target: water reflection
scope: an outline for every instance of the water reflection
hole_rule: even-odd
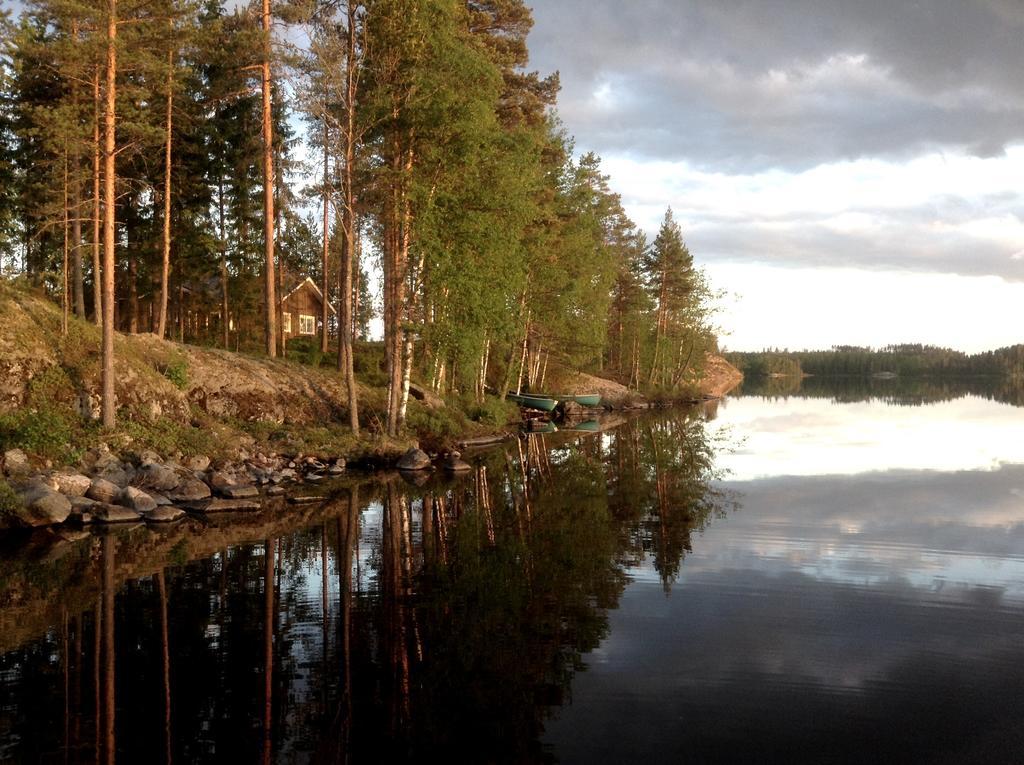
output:
[[[727,505],[725,493],[711,486],[713,457],[702,416],[680,415],[630,422],[609,433],[532,437],[474,461],[474,472],[453,483],[436,477],[420,488],[398,477],[341,487],[319,508],[207,525],[195,521],[157,534],[142,527],[104,536],[29,541],[8,552],[0,588],[5,605],[0,626],[0,759],[22,762],[50,760],[113,762],[277,761],[375,761],[444,756],[459,761],[543,760],[542,732],[551,710],[567,702],[573,680],[608,634],[608,612],[619,605],[631,568],[649,563],[663,588],[675,581],[693,536]]]

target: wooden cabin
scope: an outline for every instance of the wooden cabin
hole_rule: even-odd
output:
[[[321,327],[324,296],[313,280],[307,277],[281,298],[282,310],[283,332],[286,339],[296,337],[318,335]],[[331,315],[337,315],[334,307],[328,302],[328,310]]]

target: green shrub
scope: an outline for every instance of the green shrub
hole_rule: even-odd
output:
[[[179,357],[175,357],[168,361],[163,371],[165,377],[180,390],[185,390],[188,385],[188,364],[186,359]]]
[[[467,412],[470,419],[483,425],[495,427],[501,427],[519,419],[518,407],[510,401],[503,401],[497,397],[487,396],[482,404],[472,403],[467,406]]]
[[[52,406],[43,406],[30,409],[26,409],[0,416],[0,449],[19,448],[29,453],[61,463],[77,462],[81,455],[82,445],[72,446],[85,442],[80,436],[81,427],[75,415]]]
[[[12,515],[19,509],[21,504],[18,497],[14,491],[4,479],[0,477],[0,518]]]

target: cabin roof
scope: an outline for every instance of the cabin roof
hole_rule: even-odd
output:
[[[301,281],[290,291],[281,298],[280,302],[282,303],[301,289],[307,285],[313,289],[321,302],[325,302],[323,294],[314,281],[309,277],[307,277]],[[328,307],[332,313],[336,315],[337,312],[333,305],[327,302]]]

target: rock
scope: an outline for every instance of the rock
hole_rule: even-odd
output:
[[[193,478],[184,480],[174,491],[168,493],[167,497],[173,502],[178,503],[182,503],[193,502],[211,497],[211,490],[204,482]]]
[[[222,492],[226,489],[235,485],[235,480],[223,471],[212,471],[209,475],[207,481],[209,487],[218,492]]]
[[[90,525],[95,522],[91,511],[87,511],[74,508],[73,509],[66,522],[80,526]]]
[[[198,472],[205,472],[209,467],[211,461],[209,457],[202,455],[195,455],[185,459],[184,465],[191,470]]]
[[[147,522],[160,523],[166,523],[173,522],[185,517],[186,513],[182,509],[172,506],[161,506],[144,514],[144,517]]]
[[[11,476],[20,476],[28,474],[31,469],[27,455],[20,449],[11,449],[4,452],[3,459],[3,470],[6,475]]]
[[[324,497],[312,496],[290,496],[287,500],[290,504],[299,505],[312,504],[322,502],[324,501]]]
[[[158,506],[168,506],[173,504],[169,498],[164,495],[157,492],[150,491],[145,492],[155,501]]]
[[[399,459],[396,466],[400,470],[407,470],[416,471],[429,469],[431,466],[431,461],[428,455],[418,448],[411,448]]]
[[[277,497],[285,494],[285,488],[278,486],[273,486],[267,489],[266,493],[268,497]]]
[[[409,388],[409,394],[414,398],[422,402],[426,408],[436,410],[445,408],[445,401],[427,388],[414,383],[410,383]]]
[[[77,472],[66,472],[62,471],[54,474],[52,480],[57,490],[61,493],[68,497],[83,497],[90,487],[92,482],[90,478]]]
[[[104,467],[96,473],[96,477],[107,481],[121,488],[125,487],[129,484],[134,473],[134,471],[130,474],[127,468],[116,461]]]
[[[207,513],[240,512],[249,511],[258,511],[262,509],[262,503],[258,498],[252,499],[220,499],[218,498],[211,501],[203,510]]]
[[[129,508],[117,505],[104,503],[100,503],[95,506],[91,512],[94,523],[103,524],[112,524],[134,522],[139,521],[141,517],[139,513]]]
[[[85,496],[81,496],[77,497],[68,497],[72,507],[72,513],[91,510],[97,503],[96,501]]]
[[[458,473],[471,471],[473,469],[470,464],[462,460],[459,452],[451,452],[446,457],[442,465],[443,469],[450,472]]]
[[[305,477],[304,481],[311,482],[318,482],[323,480],[323,476],[318,474],[310,474]]]
[[[221,491],[222,496],[232,499],[247,499],[259,496],[259,490],[253,486],[228,486]]]
[[[150,464],[161,462],[161,457],[152,450],[144,450],[139,456],[140,464],[144,466]]]
[[[106,479],[97,477],[92,480],[90,487],[87,491],[85,496],[98,502],[111,504],[117,501],[121,493],[121,487]]]
[[[135,487],[129,486],[122,491],[120,498],[120,504],[131,508],[140,514],[144,514],[156,509],[158,505],[156,501],[144,491]]]
[[[426,471],[399,471],[402,480],[411,485],[418,487],[422,487],[429,483],[433,475]]]
[[[151,489],[162,492],[172,491],[180,485],[181,479],[175,471],[169,467],[156,463],[149,463],[143,465],[136,473],[134,484],[140,488]]]
[[[59,524],[66,521],[71,512],[72,506],[68,498],[57,492],[46,487],[37,486],[20,495],[23,508],[14,510],[17,520],[24,526],[35,527]]]
[[[334,476],[340,475],[346,472],[346,467],[343,462],[339,461],[330,466],[327,471],[329,475]]]

